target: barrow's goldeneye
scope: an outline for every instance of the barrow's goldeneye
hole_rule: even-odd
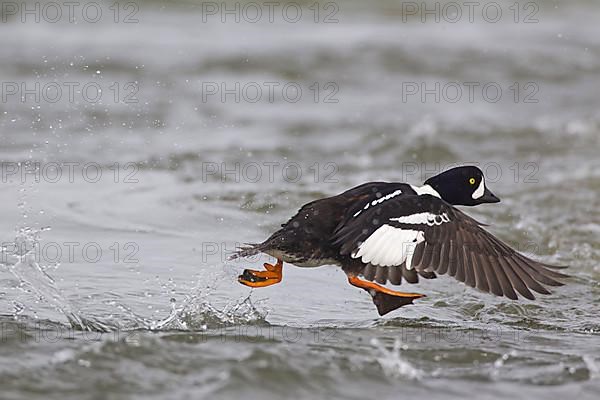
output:
[[[531,291],[543,294],[550,294],[543,285],[561,286],[560,280],[568,276],[556,271],[557,267],[535,261],[517,252],[482,228],[482,224],[457,209],[456,205],[469,206],[500,201],[486,186],[482,171],[474,166],[463,166],[448,170],[429,179],[420,187],[404,183],[373,182],[362,184],[338,195],[313,201],[302,206],[298,213],[265,241],[242,248],[230,258],[251,256],[261,252],[277,258],[277,264],[264,263],[265,271],[245,270],[237,280],[248,287],[265,287],[281,281],[283,261],[302,267],[313,267],[329,264],[339,265],[347,275],[349,283],[368,292],[381,315],[408,304],[424,294],[399,292],[380,285],[386,284],[399,285],[403,280],[417,284],[419,276],[428,279],[436,278],[436,274],[447,274],[468,285],[499,296],[517,299],[519,294],[528,299],[535,299]]]

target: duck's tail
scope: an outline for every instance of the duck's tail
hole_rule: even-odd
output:
[[[262,243],[258,244],[254,243],[244,243],[244,246],[239,246],[233,254],[228,257],[228,261],[234,260],[234,259],[247,257],[255,255],[261,252],[261,247]]]

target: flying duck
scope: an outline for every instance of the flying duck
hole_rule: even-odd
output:
[[[417,283],[420,277],[432,280],[438,274],[447,274],[470,286],[486,292],[516,300],[519,294],[528,299],[535,299],[532,291],[542,294],[550,294],[544,285],[555,286],[564,285],[560,280],[569,277],[557,271],[561,267],[544,264],[520,254],[481,227],[484,226],[454,206],[472,206],[500,201],[486,186],[482,171],[474,166],[461,166],[446,171],[429,179],[420,187],[404,183],[370,182],[352,188],[340,194],[307,203],[285,224],[262,243],[250,244],[239,249],[230,259],[265,253],[277,259],[275,264],[264,263],[264,271],[245,269],[238,279],[240,283],[253,288],[269,286],[281,282],[283,261],[301,267],[315,267],[323,265],[339,265],[346,274],[351,285],[367,290],[381,316],[426,295],[397,291],[381,285],[400,285],[404,279],[407,283]]]

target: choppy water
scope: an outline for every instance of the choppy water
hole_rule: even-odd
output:
[[[91,14],[52,24],[50,10],[37,23],[5,8],[0,16],[2,99],[0,106],[2,259],[0,265],[0,397],[10,399],[53,398],[396,398],[400,396],[506,398],[595,398],[600,388],[600,210],[600,98],[599,4],[590,0],[520,3],[516,24],[513,2],[498,2],[504,14],[495,23],[477,7],[472,22],[440,3],[440,23],[400,2],[319,2],[294,2],[303,14],[298,23],[278,5],[270,22],[266,5],[258,22],[248,7],[238,22],[201,2],[120,4],[117,19],[110,3],[99,3],[103,14],[95,24]],[[262,240],[303,203],[372,179],[419,182],[443,167],[466,162],[481,164],[502,203],[467,210],[509,243],[547,262],[570,265],[571,282],[537,301],[514,302],[482,294],[444,277],[412,287],[429,297],[380,319],[365,292],[347,286],[343,273],[334,267],[304,270],[286,266],[282,284],[252,292],[234,280],[243,268],[265,262],[266,258],[229,263],[224,260],[238,242]]]

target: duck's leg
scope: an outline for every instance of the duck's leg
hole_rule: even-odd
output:
[[[281,282],[282,278],[282,273],[283,261],[278,259],[276,264],[264,263],[265,271],[258,271],[249,269],[245,269],[242,274],[238,276],[238,281],[243,284],[250,287],[263,287],[272,285]]]
[[[427,297],[423,294],[415,293],[410,293],[395,291],[370,281],[365,281],[360,279],[354,275],[348,275],[348,282],[352,285],[366,290],[371,296],[377,308],[380,315],[384,315],[391,311],[392,311],[405,305],[412,304],[412,300],[420,298]]]

